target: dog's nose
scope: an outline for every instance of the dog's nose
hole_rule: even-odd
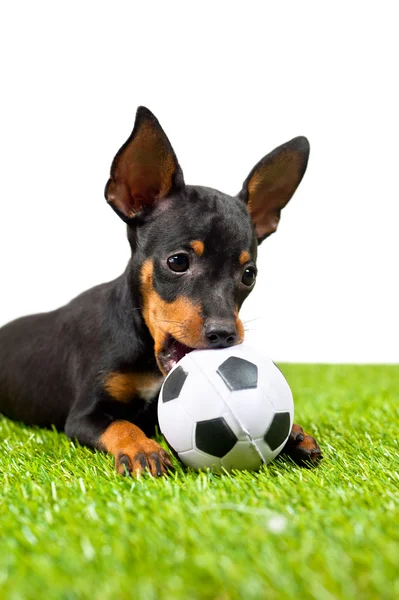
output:
[[[237,340],[237,331],[235,323],[233,322],[221,320],[213,320],[207,322],[204,327],[205,336],[211,348],[225,348],[234,345]]]

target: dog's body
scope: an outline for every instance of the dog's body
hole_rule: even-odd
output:
[[[47,313],[21,318],[0,329],[0,411],[10,418],[42,426],[55,426],[83,444],[113,453],[118,471],[140,472],[148,468],[153,475],[163,474],[171,465],[168,455],[157,443],[147,437],[155,432],[157,395],[164,377],[176,361],[193,348],[222,347],[240,343],[245,333],[237,312],[255,283],[257,245],[277,228],[281,209],[287,204],[301,180],[307,165],[309,147],[306,138],[296,138],[267,155],[251,172],[238,196],[232,197],[212,189],[184,184],[183,176],[170,143],[152,113],[143,107],[138,110],[134,131],[114,159],[105,193],[108,202],[127,224],[132,255],[125,273],[116,280],[85,292],[60,309]],[[295,424],[286,450],[296,462],[308,459],[316,463],[322,456],[316,442]]]

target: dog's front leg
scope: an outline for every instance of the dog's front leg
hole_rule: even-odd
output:
[[[163,475],[173,468],[168,454],[157,442],[148,438],[140,428],[126,420],[113,420],[110,416],[103,414],[80,415],[72,412],[66,423],[65,432],[68,437],[77,439],[82,444],[103,451],[109,452],[114,455],[116,468],[119,474],[139,475],[145,470],[155,477]]]
[[[288,456],[297,464],[301,466],[316,466],[322,458],[321,450],[315,439],[311,436],[304,432],[303,428],[295,423],[292,428],[291,433],[281,453]]]

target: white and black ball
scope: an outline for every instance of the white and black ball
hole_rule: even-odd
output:
[[[274,459],[285,445],[292,427],[294,407],[292,394],[286,379],[272,360],[246,343],[230,348],[192,351],[181,359],[165,379],[159,398],[158,415],[160,428],[166,440],[186,465],[196,468],[255,470]]]

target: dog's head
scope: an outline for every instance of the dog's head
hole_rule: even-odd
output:
[[[155,355],[161,371],[166,374],[179,359],[193,348],[225,347],[243,342],[244,330],[238,314],[240,307],[255,285],[257,245],[277,229],[281,211],[293,195],[305,172],[309,153],[309,144],[306,138],[298,137],[277,148],[261,160],[248,175],[239,194],[233,197],[210,188],[185,185],[182,171],[169,141],[156,118],[147,108],[139,107],[133,131],[114,159],[105,192],[106,199],[119,216],[127,223],[129,240],[132,248],[132,265],[139,275],[144,320],[154,340]]]

